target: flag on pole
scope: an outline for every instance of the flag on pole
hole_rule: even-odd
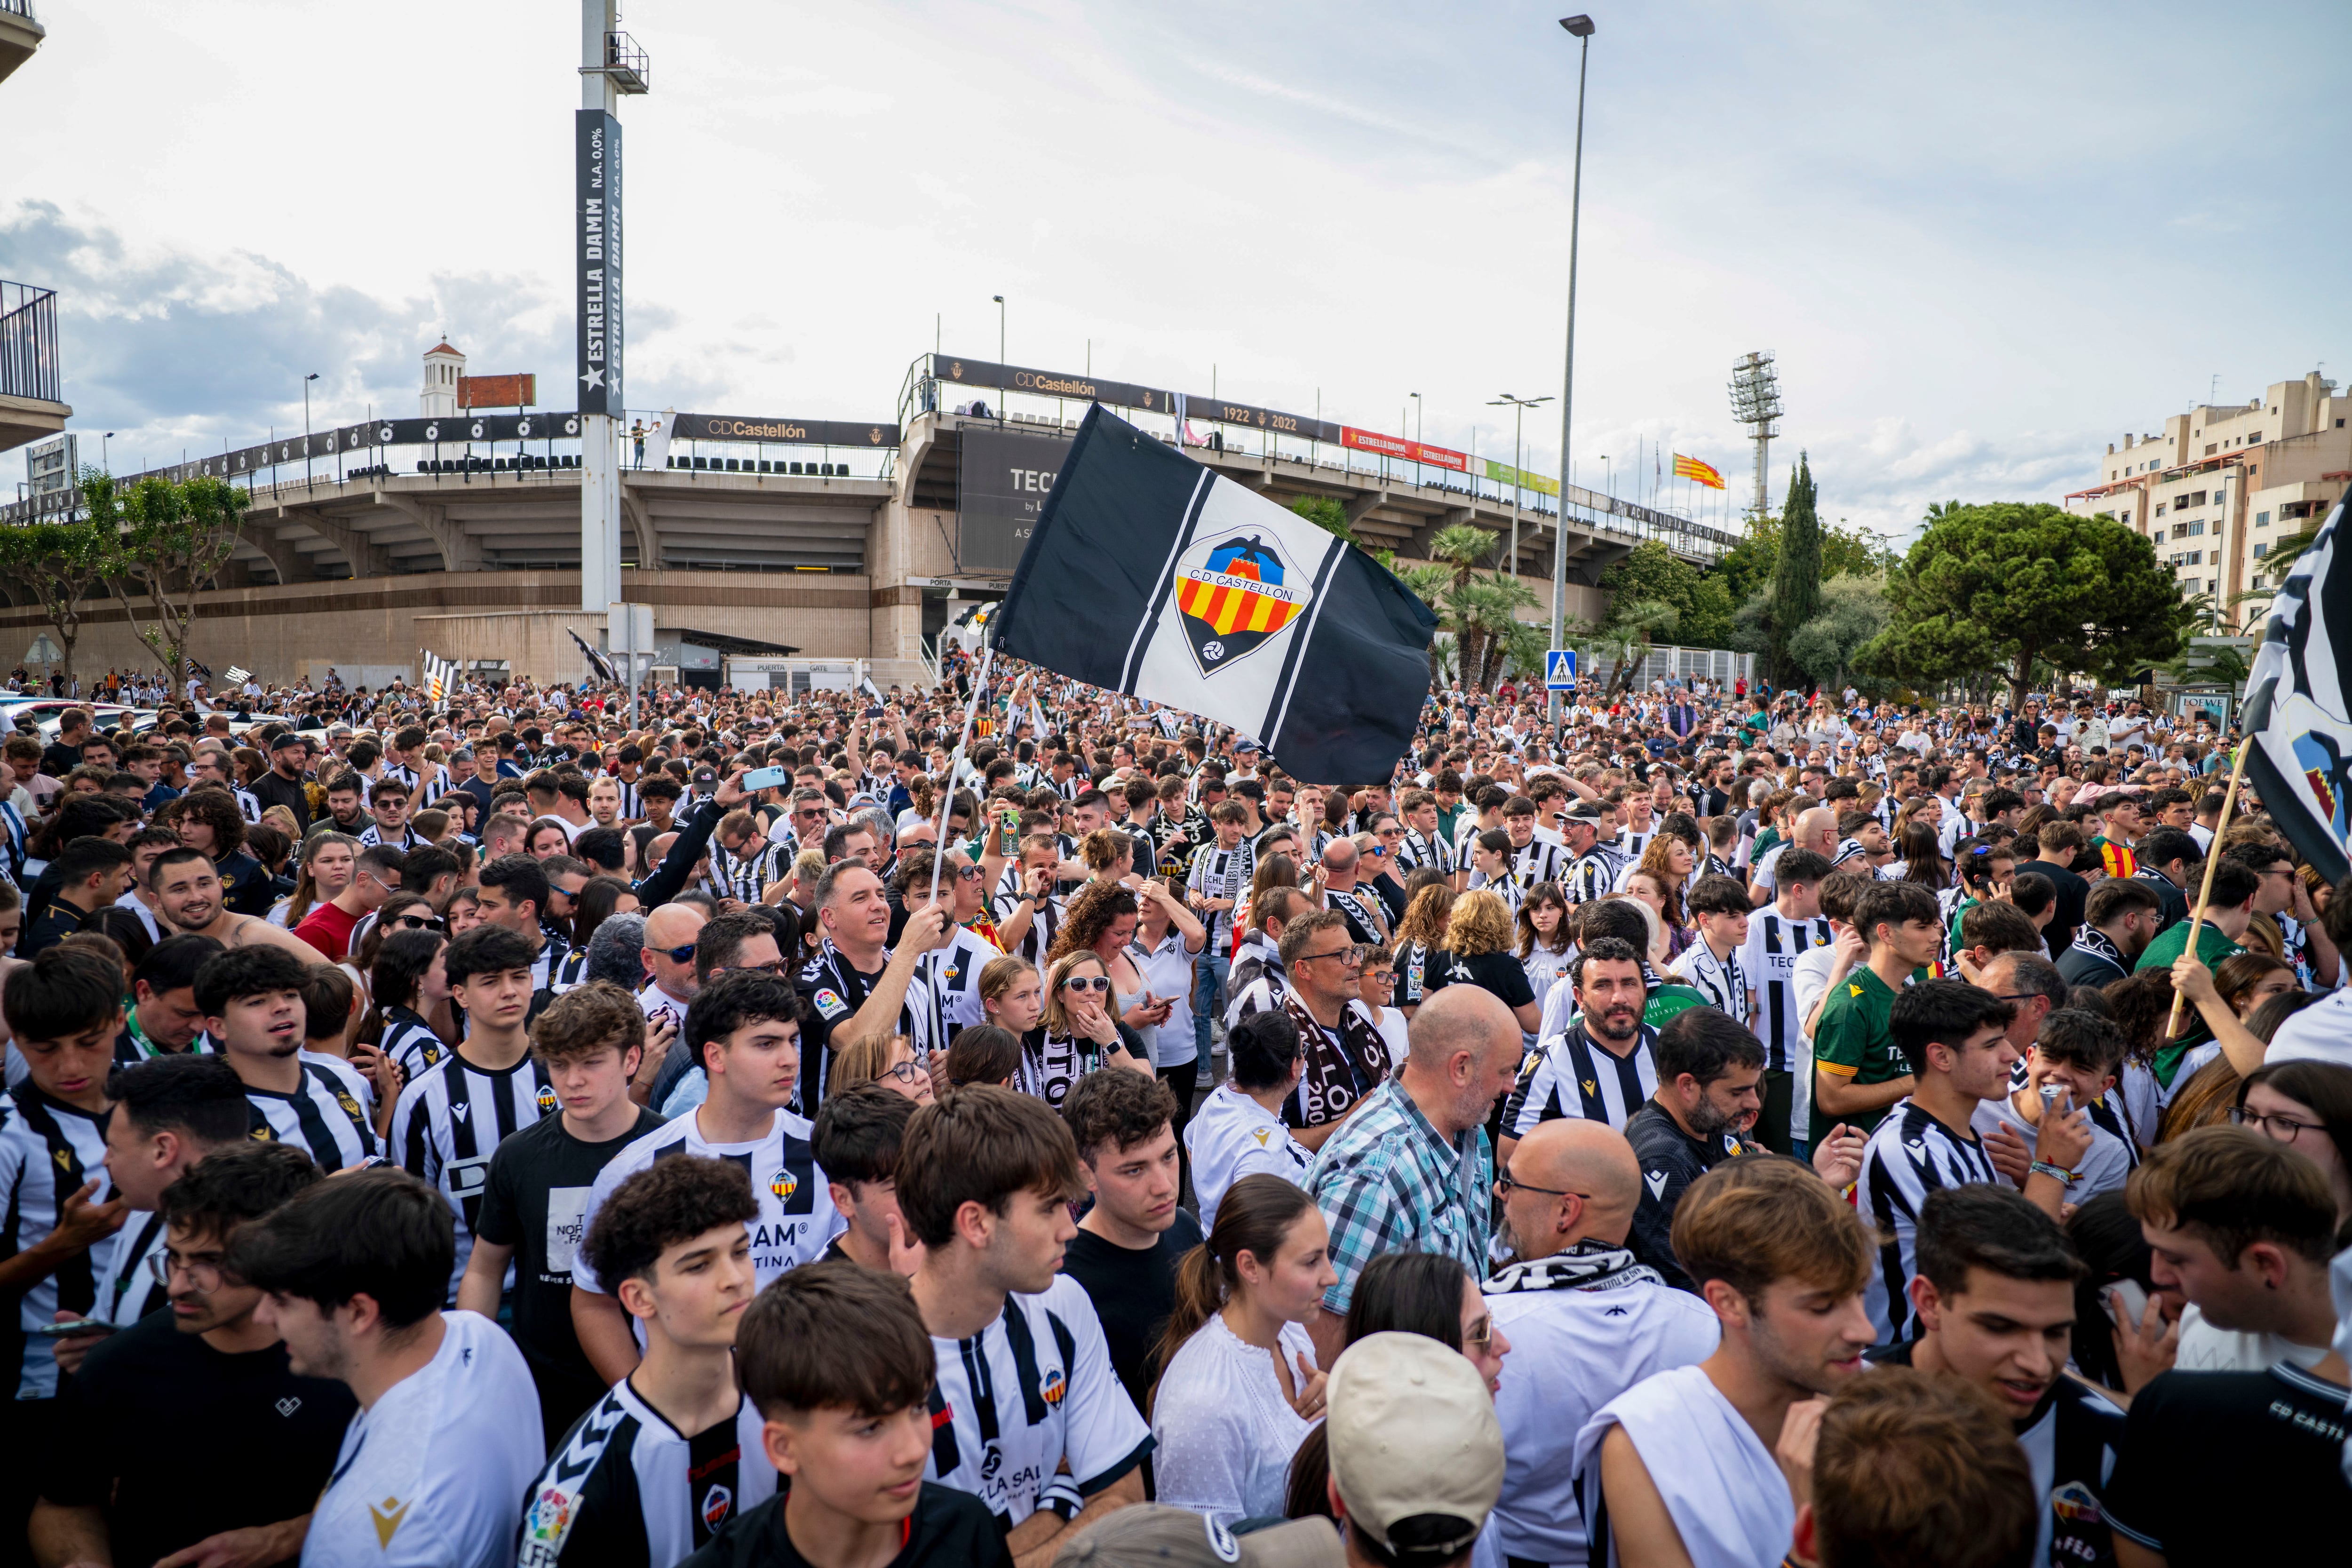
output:
[[[1694,480],[1711,489],[1724,489],[1726,485],[1718,470],[1704,461],[1677,453],[1673,458],[1674,472],[1676,477]]]
[[[454,690],[457,682],[456,666],[427,650],[420,649],[420,668],[423,678],[422,683],[429,701],[436,705],[446,700]]]
[[[615,667],[603,652],[585,641],[575,629],[567,628],[568,633],[587,659],[592,670],[598,679],[607,683],[614,683],[620,680]]]
[[[1048,495],[992,630],[995,648],[1070,678],[1221,722],[1262,743],[1294,777],[1332,784],[1387,780],[1414,737],[1430,683],[1426,652],[1437,625],[1431,611],[1367,554],[1249,488],[1222,476],[1097,406],[1091,407]]]
[[[2332,885],[2352,867],[2352,563],[2334,560],[2345,546],[2345,501],[2340,498],[2307,551],[2294,563],[2273,601],[2267,625],[2252,663],[2241,731],[2252,747],[2245,770],[2276,826]]]

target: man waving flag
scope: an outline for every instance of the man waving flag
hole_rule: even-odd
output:
[[[1367,554],[1246,487],[1226,479],[1096,405],[1087,415],[1036,522],[993,628],[994,647],[1066,676],[1220,721],[1261,742],[1294,777],[1332,783],[1387,780],[1412,739],[1428,688],[1427,648],[1437,625],[1432,612]]]

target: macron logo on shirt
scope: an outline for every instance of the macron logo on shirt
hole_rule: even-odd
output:
[[[1669,1177],[1666,1172],[1662,1170],[1647,1173],[1645,1180],[1654,1200],[1659,1198]]]

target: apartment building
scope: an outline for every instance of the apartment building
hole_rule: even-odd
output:
[[[2116,518],[2151,538],[2159,563],[2172,570],[2184,596],[2206,595],[2221,623],[2232,629],[2258,629],[2286,562],[2272,560],[2272,542],[2301,531],[2324,514],[2352,480],[2352,400],[2315,371],[2297,380],[2270,384],[2263,395],[2239,405],[2201,405],[2166,418],[2160,434],[2126,436],[2098,460],[2096,483],[2064,498],[2068,511]]]

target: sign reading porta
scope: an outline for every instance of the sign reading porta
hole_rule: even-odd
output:
[[[578,410],[581,414],[619,416],[623,411],[622,218],[622,146],[618,118],[602,110],[582,110],[575,113],[575,236]]]
[[[959,568],[963,571],[1011,572],[1018,565],[1040,511],[1073,443],[1066,439],[966,428],[961,435]]]

